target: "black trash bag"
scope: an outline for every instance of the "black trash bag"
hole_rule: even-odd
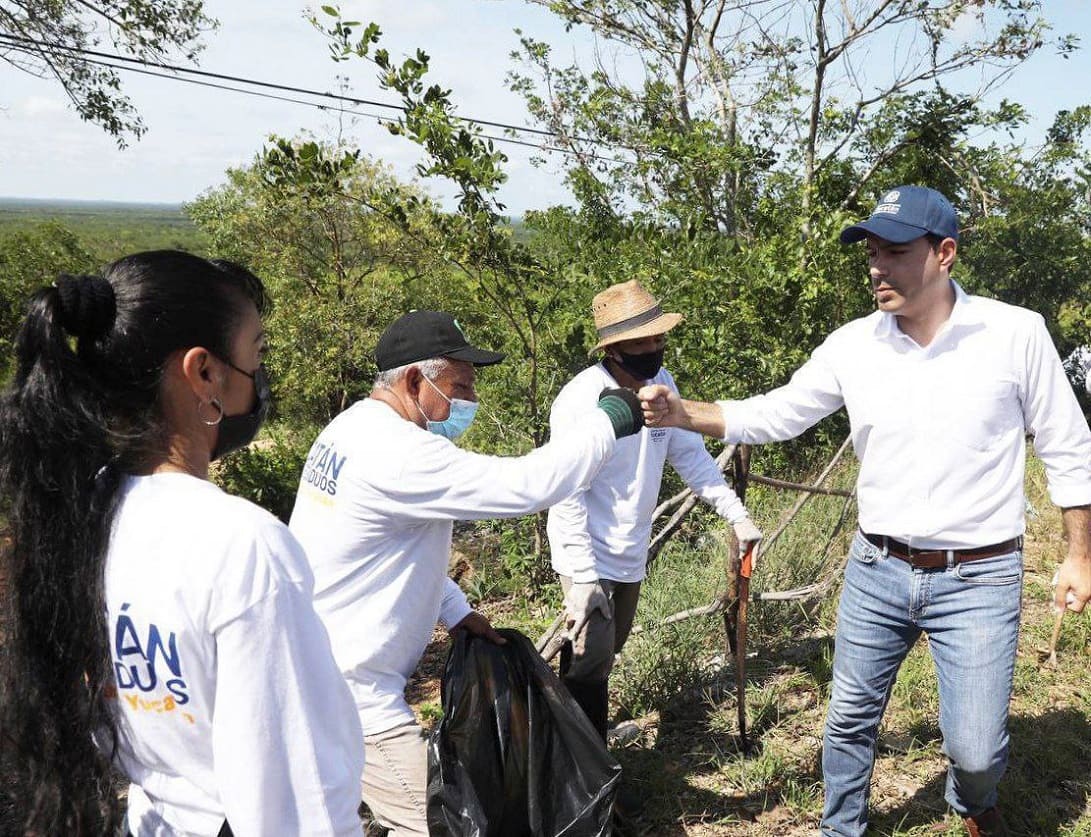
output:
[[[447,659],[442,685],[443,718],[430,737],[427,819],[431,837],[607,837],[611,832],[611,811],[621,771],[581,709],[525,636],[516,630],[501,629],[508,643],[502,647],[463,631],[457,632]]]

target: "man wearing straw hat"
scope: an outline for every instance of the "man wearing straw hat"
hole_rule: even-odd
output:
[[[618,441],[612,454],[584,489],[550,509],[547,526],[553,565],[561,580],[571,642],[562,653],[561,673],[566,686],[605,740],[608,714],[608,679],[615,657],[629,636],[645,571],[652,523],[665,461],[669,461],[690,488],[733,525],[741,546],[758,541],[762,536],[696,433],[676,428],[656,428]],[[619,387],[635,390],[649,383],[660,384],[678,392],[671,374],[662,367],[667,333],[683,319],[679,313],[664,313],[656,300],[635,280],[611,286],[594,297],[592,311],[599,340],[589,354],[604,353],[600,362],[582,371],[562,389],[551,407],[551,435],[560,437],[585,417],[604,389]]]

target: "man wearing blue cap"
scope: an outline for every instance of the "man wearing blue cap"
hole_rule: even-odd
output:
[[[782,388],[743,401],[689,402],[663,387],[646,387],[639,392],[648,426],[680,426],[736,442],[752,444],[791,439],[844,405],[860,465],[857,487],[860,529],[852,545],[839,607],[832,689],[823,747],[825,798],[822,834],[861,837],[866,832],[868,793],[879,723],[899,667],[919,636],[926,633],[939,679],[940,725],[949,766],[945,796],[973,836],[1008,834],[996,807],[997,788],[1009,755],[1007,721],[1016,652],[1022,579],[1025,436],[1030,433],[1046,470],[1051,498],[1062,510],[1069,549],[1057,575],[1055,606],[1081,612],[1091,597],[1091,435],[1040,314],[966,293],[949,276],[957,256],[958,230],[954,209],[942,194],[921,186],[902,186],[886,192],[870,218],[841,232],[843,244],[866,240],[872,286],[878,311],[835,330]]]

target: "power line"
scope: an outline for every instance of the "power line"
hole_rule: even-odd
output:
[[[193,79],[167,75],[92,59],[85,56],[167,70],[178,73],[239,83],[353,104],[402,111],[402,106],[394,104],[232,75],[218,73],[94,50],[76,46],[34,39],[8,33],[0,33],[0,43],[27,52],[26,46],[39,50],[54,49],[76,54],[86,63],[173,80],[183,81],[208,87],[323,108],[315,103],[210,83],[202,84]],[[454,118],[467,123],[542,136],[558,140],[557,132],[453,114]],[[545,147],[512,138],[481,134],[487,138],[496,141],[617,163],[615,159],[559,147]],[[570,139],[607,148],[617,148],[632,152],[638,150],[619,144],[615,145],[584,137],[575,136]],[[338,108],[342,112],[353,113],[382,121],[380,116]]]
[[[392,121],[387,117],[337,105],[329,105],[205,81],[170,75],[136,67],[117,65],[104,61],[82,58],[85,63],[172,81],[184,83],[266,99],[302,105],[324,111],[334,111],[350,115],[373,119],[381,125]],[[514,138],[493,135],[482,132],[478,136],[497,142],[505,143],[532,148],[536,150],[572,155],[580,155],[592,159],[619,164],[619,160],[587,152],[579,152],[564,148],[519,140]]]

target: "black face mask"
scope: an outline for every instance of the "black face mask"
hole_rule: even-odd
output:
[[[618,351],[619,360],[615,360],[623,370],[634,378],[641,380],[648,380],[654,377],[661,368],[665,350],[661,349],[652,352],[637,354],[631,354]]]
[[[238,415],[224,416],[219,423],[217,440],[210,458],[214,461],[249,444],[256,436],[269,411],[271,404],[271,392],[263,363],[252,375],[226,361],[234,369],[254,381],[256,403],[250,412]]]

